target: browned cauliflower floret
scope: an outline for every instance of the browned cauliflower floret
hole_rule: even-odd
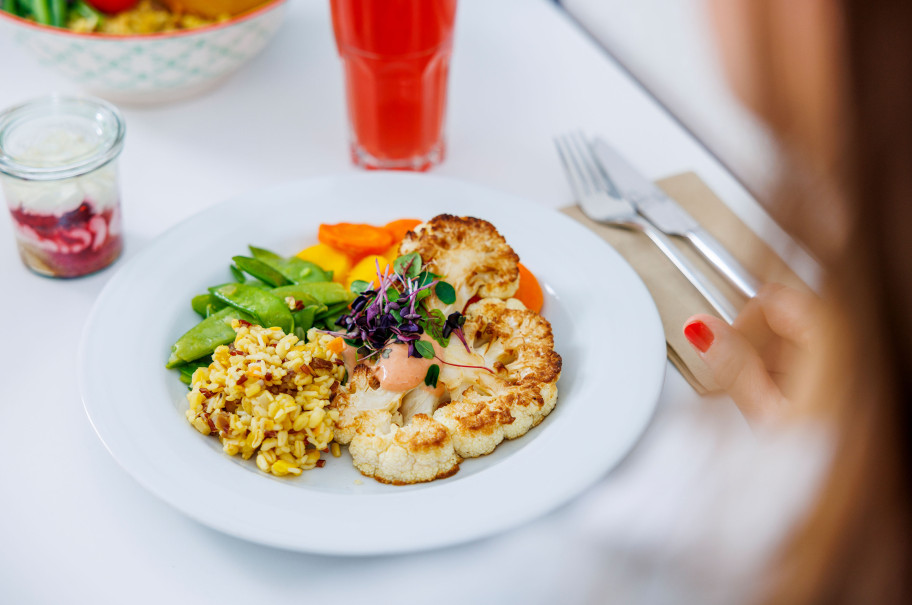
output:
[[[518,257],[503,237],[490,222],[471,217],[457,217],[443,213],[420,225],[406,235],[399,248],[400,255],[417,251],[429,270],[444,277],[456,289],[456,301],[451,305],[444,305],[435,299],[436,305],[447,310],[462,310],[470,299],[477,294],[482,297],[508,298],[514,295],[519,285]]]
[[[517,438],[542,421],[555,405],[562,358],[554,350],[550,323],[512,297],[519,283],[518,257],[490,223],[474,218],[439,215],[408,233],[400,246],[400,254],[418,252],[429,270],[440,275],[456,289],[455,303],[446,305],[432,295],[427,303],[446,312],[463,309],[472,296],[486,297],[466,309],[465,346],[457,333],[451,334],[448,346],[438,354],[439,377],[437,389],[421,384],[402,393],[384,390],[372,367],[360,364],[352,370],[351,379],[340,391],[332,405],[340,414],[335,426],[336,441],[348,443],[354,466],[366,475],[386,483],[407,484],[447,477],[456,472],[462,459],[491,453],[502,440]]]
[[[391,413],[396,411],[399,406],[404,394],[379,388],[379,382],[374,375],[372,369],[364,365],[359,365],[354,368],[346,388],[340,389],[330,406],[339,411],[339,418],[334,424],[334,438],[338,443],[347,444],[352,440],[359,425],[361,413],[367,410],[378,410]]]
[[[350,444],[349,450],[356,468],[363,474],[384,482],[398,485],[429,481],[450,476],[458,471],[461,458],[455,453],[452,440],[446,428],[424,414],[415,414],[407,425],[401,427],[392,421],[393,415],[389,412],[375,410],[362,413],[360,426]]]
[[[491,368],[494,373],[479,369],[448,366],[441,372],[441,379],[451,392],[452,402],[436,411],[432,417],[449,429],[457,453],[465,458],[489,454],[502,440],[519,437],[538,424],[555,406],[557,394],[556,383],[561,373],[561,358],[553,349],[553,337],[550,324],[538,314],[497,299],[485,299],[469,307],[464,332],[472,353],[467,352],[461,342],[452,338],[446,350],[447,362]]]

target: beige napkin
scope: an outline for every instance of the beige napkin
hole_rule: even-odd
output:
[[[695,313],[716,314],[699,293],[643,233],[598,224],[586,218],[577,206],[561,209],[564,213],[587,226],[616,249],[638,273],[653,297],[663,322],[669,359],[701,395],[719,390],[708,369],[683,335],[684,321]],[[721,201],[695,173],[690,172],[661,179],[657,184],[683,207],[735,257],[745,268],[765,282],[776,282],[807,289],[805,285],[783,261]],[[684,255],[740,309],[747,300],[723,279],[686,241],[673,238]]]

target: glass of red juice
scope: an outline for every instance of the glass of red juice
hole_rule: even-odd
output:
[[[354,164],[370,169],[426,170],[442,161],[445,155],[443,128],[449,67],[457,0],[331,0],[333,25],[338,49],[344,67],[351,134],[351,153]]]

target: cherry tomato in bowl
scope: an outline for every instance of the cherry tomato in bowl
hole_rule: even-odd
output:
[[[100,11],[110,14],[126,11],[134,7],[138,2],[138,0],[86,0],[88,4]]]

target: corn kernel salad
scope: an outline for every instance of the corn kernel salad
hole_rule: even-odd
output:
[[[161,33],[192,29],[226,21],[232,18],[227,13],[215,19],[211,19],[187,13],[169,10],[167,6],[151,0],[141,0],[135,7],[112,15],[103,15],[93,11],[84,14],[71,10],[71,16],[65,25],[68,29],[81,33],[97,32],[106,34],[123,35]]]
[[[338,356],[326,347],[334,338],[315,329],[308,331],[306,344],[293,334],[286,334],[277,327],[267,329],[241,320],[234,320],[231,324],[237,335],[232,344],[219,346],[213,354],[213,362],[207,367],[198,368],[192,375],[186,415],[191,424],[203,435],[217,434],[225,453],[249,459],[256,454],[256,463],[259,469],[277,476],[300,475],[303,471],[325,464],[320,452],[328,449],[333,438],[333,424],[338,418],[338,411],[326,409],[344,376],[344,367]],[[333,455],[338,455],[338,446],[333,444]]]

